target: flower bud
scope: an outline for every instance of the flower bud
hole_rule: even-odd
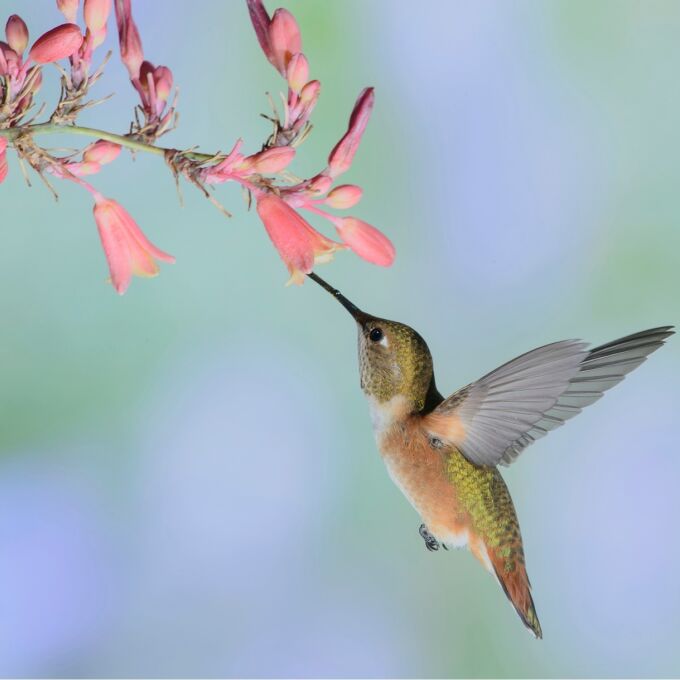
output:
[[[141,40],[137,27],[132,17],[130,0],[115,0],[115,7],[120,47],[121,59],[128,71],[131,80],[137,80],[140,76],[140,68],[144,58]]]
[[[346,244],[358,255],[369,262],[381,266],[389,266],[394,262],[395,250],[393,245],[389,239],[377,229],[369,224],[353,217],[347,217],[334,220],[337,231],[342,240]]]
[[[266,174],[276,174],[288,166],[292,161],[295,156],[295,149],[288,146],[271,148],[246,158],[237,170],[246,170],[253,173]]]
[[[308,82],[309,74],[309,65],[305,55],[301,53],[297,53],[291,58],[287,68],[286,75],[289,86],[294,92],[300,92],[304,86]]]
[[[111,8],[111,0],[84,0],[84,19],[86,27],[90,30],[93,35],[100,33],[102,29],[105,29],[108,18]]]
[[[64,16],[69,23],[75,23],[79,6],[79,0],[57,0],[57,6],[59,10]]]
[[[173,76],[171,71],[168,67],[162,66],[157,66],[153,72],[153,76],[157,98],[165,102],[169,97],[172,89],[173,81]]]
[[[105,140],[100,140],[87,147],[83,153],[83,159],[87,162],[95,162],[103,165],[111,162],[117,158],[121,151],[122,147],[118,144],[113,143]]]
[[[78,50],[82,43],[83,37],[78,26],[70,23],[66,23],[52,29],[41,36],[33,45],[29,54],[29,59],[41,64],[51,63],[70,56]]]
[[[29,34],[26,24],[18,15],[14,14],[9,17],[6,26],[6,35],[8,44],[18,55],[22,55],[27,46]]]
[[[347,132],[330,153],[328,162],[331,176],[336,177],[349,169],[359,145],[374,104],[374,93],[373,88],[365,88],[360,94],[352,112]]]
[[[328,195],[326,199],[326,204],[333,208],[340,209],[346,209],[354,206],[360,201],[363,192],[360,186],[353,185],[341,185],[332,190]]]
[[[299,27],[293,15],[287,10],[280,8],[275,11],[270,24],[268,33],[271,55],[268,55],[273,64],[285,78],[288,64],[294,54],[301,52],[301,39]]]

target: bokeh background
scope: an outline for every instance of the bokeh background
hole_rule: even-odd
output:
[[[236,186],[221,186],[217,195],[235,215],[228,221],[189,186],[179,207],[172,179],[158,158],[122,158],[94,179],[100,190],[124,203],[153,241],[178,257],[155,281],[136,280],[122,299],[110,289],[88,197],[76,187],[61,186],[57,204],[37,180],[28,190],[12,155],[9,180],[1,187],[0,310],[0,674],[19,676],[670,676],[680,674],[679,342],[675,339],[599,403],[527,451],[505,474],[522,524],[530,576],[545,638],[539,643],[528,635],[495,582],[467,552],[427,553],[418,534],[419,519],[389,479],[375,448],[356,368],[355,329],[346,314],[317,287],[285,288],[286,272]],[[557,339],[579,337],[599,343],[651,326],[680,322],[680,4],[676,2],[320,2],[285,2],[301,23],[305,51],[324,88],[312,134],[292,168],[301,175],[317,171],[344,130],[355,96],[367,83],[376,86],[377,107],[348,180],[363,185],[366,197],[354,213],[386,230],[399,250],[395,266],[383,271],[344,253],[320,272],[366,310],[412,324],[430,341],[441,389],[450,392],[521,352]],[[148,59],[171,66],[181,90],[181,124],[167,144],[227,150],[239,135],[255,151],[267,134],[265,93],[283,85],[259,51],[243,2],[143,0],[134,7]],[[82,120],[115,131],[126,130],[135,97],[115,54],[97,94],[117,94]],[[25,17],[34,37],[60,20],[51,0],[15,0],[2,6]],[[54,137],[43,141],[58,147],[74,140]]]

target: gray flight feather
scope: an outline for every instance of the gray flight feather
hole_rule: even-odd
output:
[[[587,351],[585,343],[576,340],[562,341],[541,347],[516,358],[452,395],[434,410],[440,416],[454,415],[459,418],[466,434],[461,441],[451,442],[474,464],[490,466],[512,463],[526,447],[580,412],[582,408],[598,400],[605,391],[617,384],[631,371],[645,361],[648,355],[663,345],[664,340],[674,333],[671,326],[664,326],[631,335]]]

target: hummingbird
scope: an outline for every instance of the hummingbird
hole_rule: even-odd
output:
[[[428,550],[465,546],[496,579],[525,626],[538,639],[543,635],[531,593],[519,523],[509,491],[497,467],[511,464],[526,447],[577,414],[637,367],[673,333],[673,326],[654,327],[588,350],[588,344],[577,339],[553,342],[516,357],[445,398],[436,387],[431,354],[424,339],[410,326],[364,313],[337,290],[313,272],[307,275],[343,304],[357,324],[361,387],[368,401],[376,443],[390,476],[422,519],[419,532]]]

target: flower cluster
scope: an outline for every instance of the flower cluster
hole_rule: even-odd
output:
[[[311,272],[315,264],[328,261],[336,250],[348,247],[361,257],[374,264],[388,266],[392,264],[395,254],[393,244],[378,229],[355,217],[337,217],[323,208],[344,209],[353,207],[361,199],[362,189],[355,185],[334,186],[335,180],[350,168],[371,114],[374,102],[374,90],[367,87],[359,96],[352,112],[347,131],[329,154],[327,166],[315,176],[287,187],[280,187],[273,191],[262,189],[255,191],[258,212],[271,239],[291,273],[291,282],[302,283],[306,274]],[[282,140],[292,145],[304,137],[308,128],[308,118],[319,96],[320,84],[317,80],[308,81],[309,71],[308,61],[301,50],[300,30],[293,16],[286,9],[278,9],[270,18],[261,0],[247,0],[251,19],[260,44],[269,61],[287,79],[289,90],[283,120],[275,120],[275,130],[269,143],[274,146]],[[333,241],[317,231],[296,212],[298,208],[320,215],[332,223],[342,243]]]
[[[24,56],[29,40],[28,28],[23,20],[16,13],[7,20],[5,31],[7,42],[0,42],[0,127],[8,127],[17,125],[31,108],[36,94],[42,83],[42,66],[68,57],[78,50],[83,40],[80,30],[75,24],[69,23],[55,27],[38,38],[29,50],[28,55]]]
[[[167,66],[155,66],[145,59],[140,35],[132,16],[131,0],[115,0],[115,10],[118,29],[121,59],[128,71],[131,83],[140,96],[141,104],[139,110],[145,119],[142,124],[137,118],[133,131],[136,136],[147,141],[152,142],[170,129],[174,123],[176,115],[174,106],[167,104],[173,88],[173,74]]]
[[[255,201],[258,215],[291,276],[291,282],[301,283],[316,264],[330,260],[336,251],[349,249],[371,263],[387,266],[394,260],[394,247],[378,229],[355,217],[336,215],[331,211],[349,209],[359,202],[363,189],[353,184],[336,184],[339,177],[350,169],[374,105],[374,89],[366,88],[357,99],[346,132],[330,153],[324,168],[309,179],[297,179],[288,169],[311,128],[310,117],[320,94],[319,80],[310,80],[308,60],[302,50],[300,29],[292,13],[280,8],[270,17],[261,0],[246,0],[250,16],[264,54],[286,81],[288,93],[283,99],[283,112],[270,117],[275,129],[256,153],[243,153],[243,141],[239,139],[228,154],[205,154],[156,146],[159,137],[174,128],[177,118],[173,93],[173,74],[167,66],[155,65],[145,59],[140,33],[132,15],[132,0],[56,0],[57,7],[67,21],[41,35],[27,52],[30,32],[21,17],[12,14],[6,25],[6,43],[0,41],[0,184],[8,176],[7,151],[10,147],[54,190],[48,177],[71,182],[88,191],[94,202],[93,212],[114,289],[122,295],[134,276],[156,276],[159,262],[174,262],[174,258],[151,243],[121,204],[102,195],[88,180],[119,157],[123,148],[161,155],[178,179],[183,176],[219,206],[213,194],[215,185],[236,181]],[[112,8],[115,12],[121,60],[140,101],[128,132],[122,135],[77,126],[79,111],[98,103],[87,99],[90,87],[101,76],[110,52],[100,67],[93,71],[93,54],[104,43]],[[24,122],[40,87],[45,64],[53,64],[61,74],[61,95],[47,121],[34,123],[42,109],[29,122]],[[100,137],[81,150],[60,156],[40,146],[35,139],[36,134],[63,132]],[[299,211],[328,219],[340,240],[334,240],[314,229]]]

